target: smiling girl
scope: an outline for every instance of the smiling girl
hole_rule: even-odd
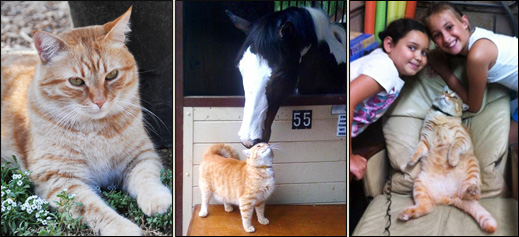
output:
[[[385,112],[398,96],[404,84],[400,76],[413,76],[423,68],[427,63],[427,54],[429,46],[429,40],[426,27],[417,21],[410,19],[398,19],[389,24],[387,28],[378,35],[382,42],[382,47],[375,50],[370,54],[355,61],[350,64],[350,114],[351,136],[355,137],[365,130],[367,126],[377,121]],[[366,169],[366,159],[359,155],[353,154],[350,148],[350,172],[354,175],[356,179],[360,179],[364,176]]]
[[[456,92],[469,107],[469,112],[477,112],[481,109],[486,83],[497,83],[501,84],[517,93],[518,89],[518,38],[494,33],[488,30],[477,27],[471,28],[467,16],[462,14],[454,5],[445,2],[433,5],[424,18],[424,22],[427,26],[431,36],[440,51],[434,50],[431,55],[430,65],[442,78],[452,90]],[[461,55],[466,57],[466,68],[468,79],[468,87],[463,86],[447,64],[445,52],[450,55]],[[517,108],[516,106],[512,116],[509,143],[517,145]]]

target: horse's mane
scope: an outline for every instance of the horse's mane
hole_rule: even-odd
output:
[[[270,63],[277,64],[280,59],[278,55],[281,51],[287,50],[282,48],[283,44],[281,37],[279,35],[280,29],[286,22],[290,22],[293,26],[293,31],[295,40],[293,43],[297,45],[291,45],[291,47],[296,47],[298,52],[308,45],[317,43],[317,38],[312,17],[308,11],[304,8],[291,7],[282,11],[272,13],[264,16],[251,25],[251,29],[237,56],[236,63],[240,60],[246,50],[250,45],[252,53],[259,54]]]

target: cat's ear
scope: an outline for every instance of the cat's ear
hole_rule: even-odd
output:
[[[462,106],[462,111],[466,111],[470,108],[469,107],[467,104],[463,103]]]
[[[103,25],[105,31],[108,32],[104,39],[108,39],[124,43],[126,42],[126,34],[131,31],[130,27],[130,23],[129,21],[132,9],[132,7],[130,7],[126,12],[115,20],[111,22],[109,22]]]
[[[47,32],[41,31],[37,31],[33,33],[34,43],[40,58],[43,63],[48,63],[54,59],[62,52],[65,47],[66,43],[59,38]]]
[[[251,155],[251,150],[250,149],[246,149],[242,151],[243,153],[246,157],[250,157]]]

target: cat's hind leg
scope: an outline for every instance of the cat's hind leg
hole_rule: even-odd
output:
[[[497,224],[495,220],[487,210],[479,204],[479,202],[475,200],[469,200],[453,199],[453,205],[457,207],[471,215],[478,223],[482,229],[489,233],[494,233],[497,228]]]
[[[265,206],[265,201],[264,201],[259,204],[256,204],[255,208],[258,220],[259,223],[265,225],[269,224],[269,220],[264,216]]]
[[[201,217],[206,217],[208,214],[208,206],[213,194],[209,188],[204,185],[205,184],[200,183],[199,186],[200,186],[201,194],[201,205],[200,210],[198,215]]]
[[[226,212],[231,212],[233,211],[233,207],[231,206],[232,205],[224,201],[223,204],[224,204],[224,208]]]
[[[412,218],[417,218],[427,214],[432,210],[434,206],[434,202],[428,192],[428,191],[422,181],[418,177],[415,181],[413,188],[413,197],[416,204],[405,209],[399,214],[398,219],[402,221],[406,221]]]

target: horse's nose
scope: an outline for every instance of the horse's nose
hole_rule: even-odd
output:
[[[249,149],[253,146],[249,144],[251,143],[246,142],[245,144],[242,140],[241,144],[248,149]]]
[[[261,139],[256,139],[252,141],[252,146],[251,147],[259,143],[263,142],[263,140]]]
[[[249,149],[255,145],[259,143],[266,142],[261,139],[255,139],[251,141],[241,141],[242,145],[247,148]]]

